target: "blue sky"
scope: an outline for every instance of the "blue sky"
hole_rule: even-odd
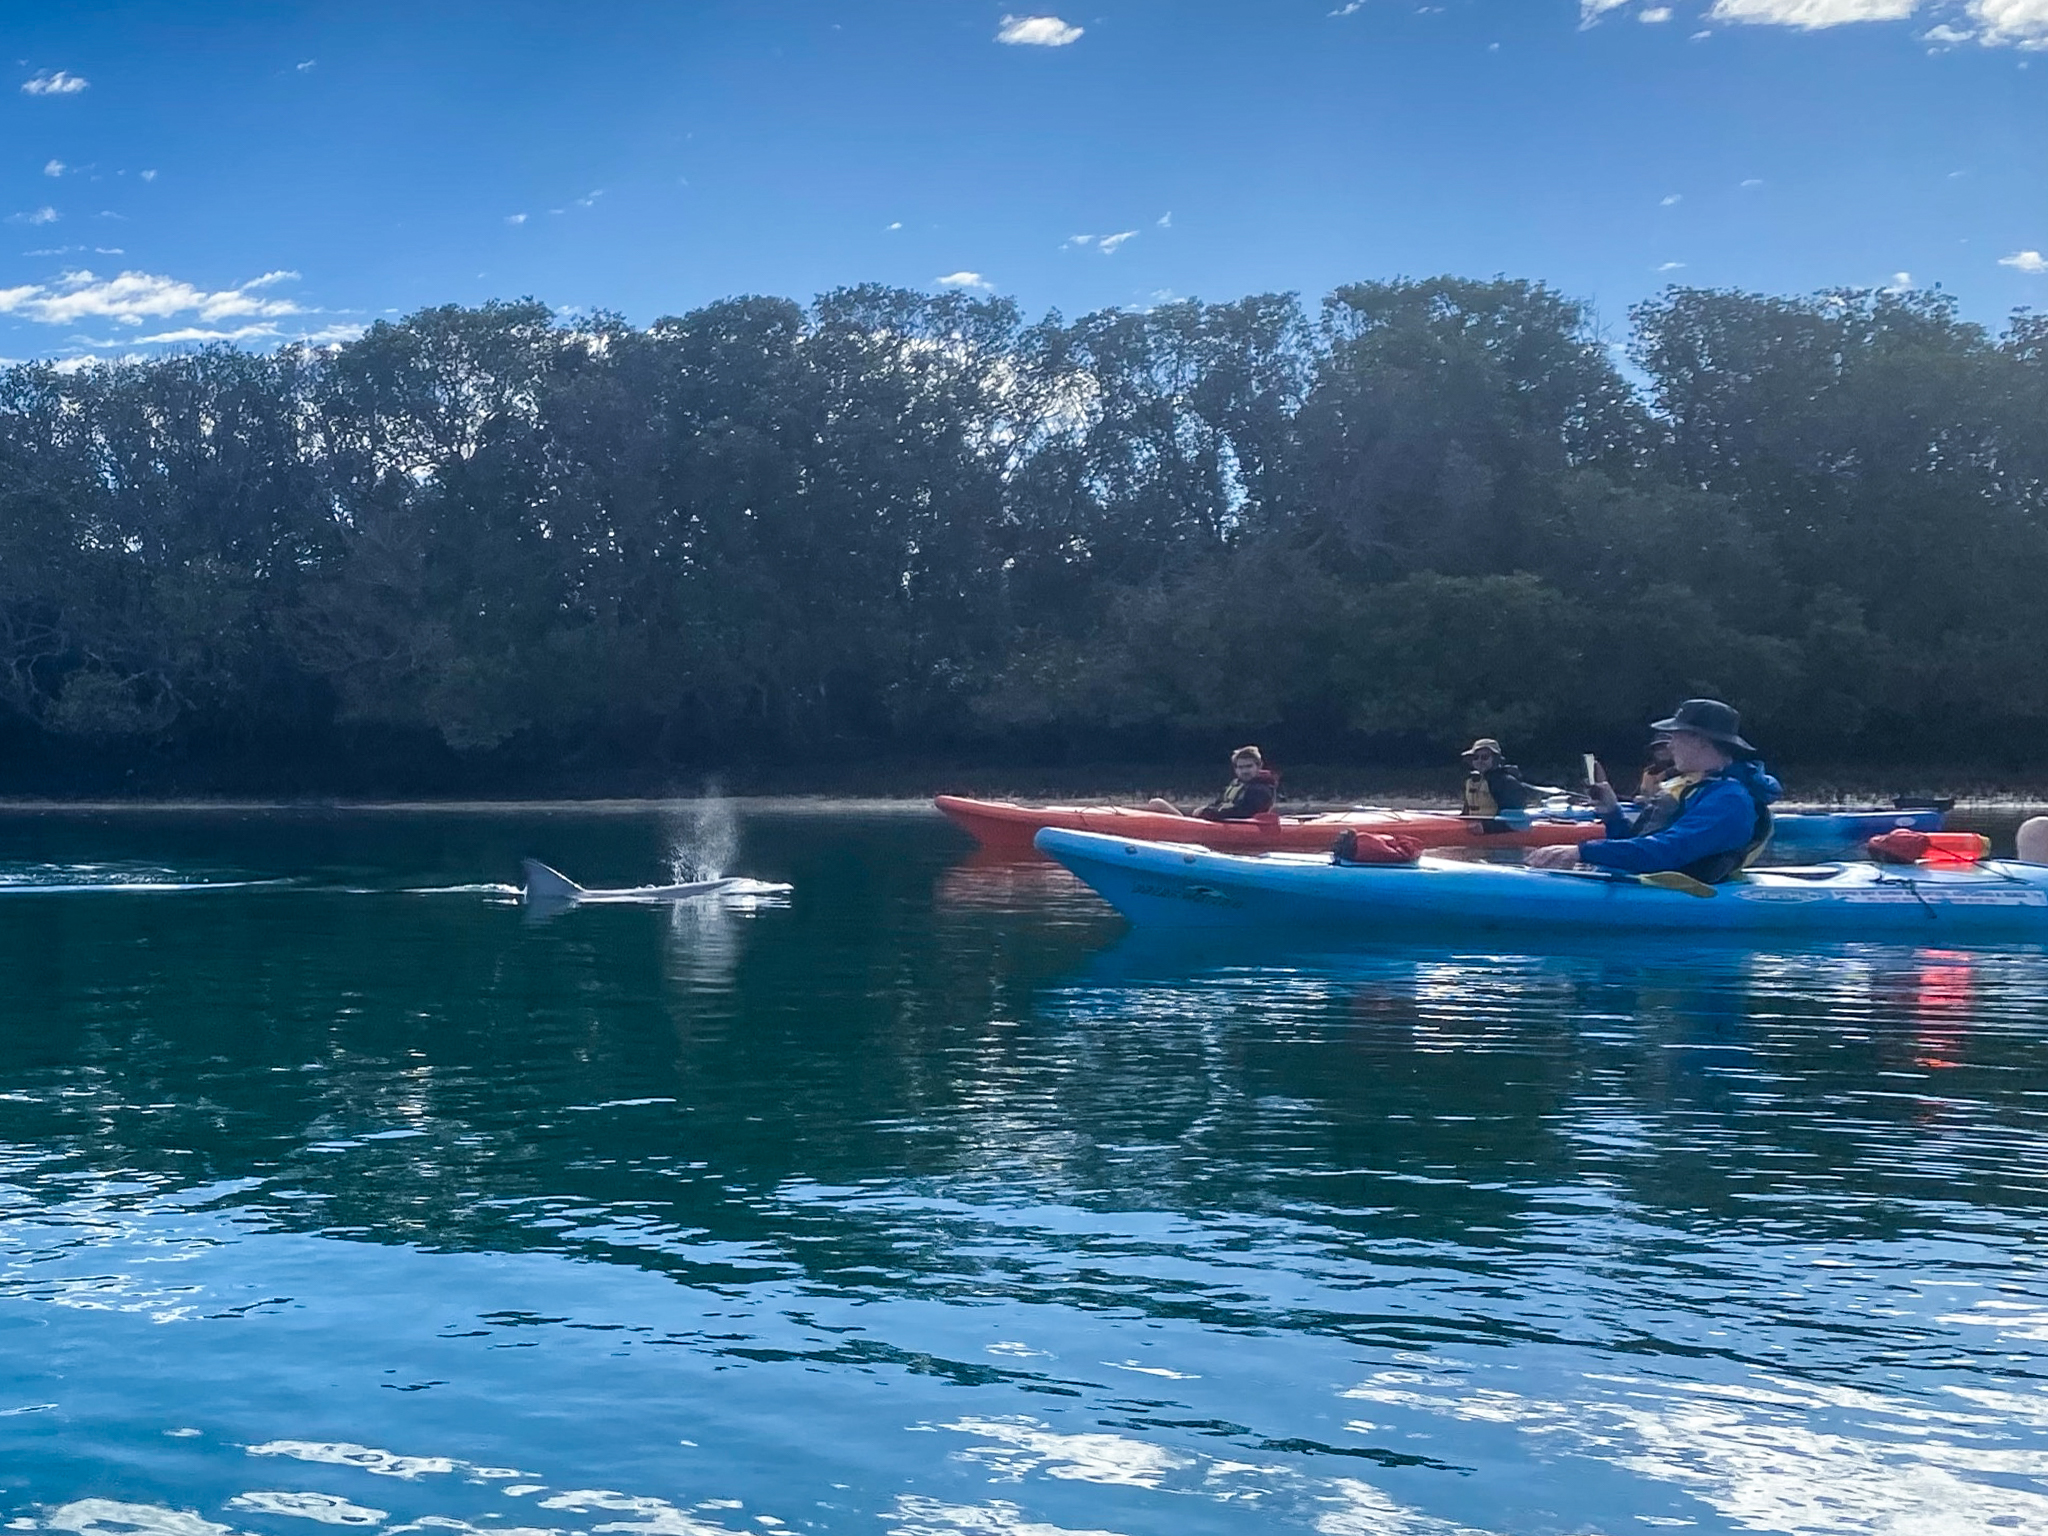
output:
[[[640,323],[739,292],[807,297],[840,284],[964,285],[1017,296],[1031,314],[1292,289],[1314,298],[1344,280],[1442,273],[1536,277],[1589,301],[1617,334],[1629,304],[1672,281],[1775,291],[1938,282],[1987,324],[2019,305],[2048,306],[2048,0],[1065,0],[1037,10],[1018,0],[629,0],[53,4],[0,0],[0,358],[120,356],[209,339],[331,338],[420,305],[533,295],[559,308],[607,308]]]

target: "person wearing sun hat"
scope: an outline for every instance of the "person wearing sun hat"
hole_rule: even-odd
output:
[[[1503,813],[1523,810],[1540,792],[1520,780],[1520,769],[1507,763],[1501,743],[1496,739],[1482,736],[1461,754],[1466,763],[1467,774],[1463,790],[1463,815],[1491,819]]]
[[[1740,735],[1738,711],[1715,699],[1688,699],[1669,718],[1651,723],[1650,732],[1666,736],[1677,777],[1631,826],[1604,782],[1595,785],[1609,836],[1570,847],[1535,849],[1527,862],[1538,868],[1564,868],[1576,863],[1619,872],[1642,874],[1677,871],[1709,885],[1733,877],[1769,840],[1772,827],[1770,804],[1782,796],[1782,785],[1764,769],[1755,748]]]

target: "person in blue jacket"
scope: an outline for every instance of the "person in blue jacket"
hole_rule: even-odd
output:
[[[1577,845],[1534,849],[1527,862],[1538,868],[1563,868],[1579,863],[1595,868],[1637,874],[1677,871],[1709,884],[1732,878],[1769,841],[1772,828],[1770,805],[1782,795],[1781,784],[1764,769],[1753,747],[1739,735],[1739,714],[1717,699],[1686,700],[1669,719],[1653,723],[1651,731],[1667,735],[1676,776],[1631,821],[1602,774],[1592,787],[1609,836]]]

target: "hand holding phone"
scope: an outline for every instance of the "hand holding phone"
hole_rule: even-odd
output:
[[[1608,781],[1602,766],[1593,754],[1582,754],[1582,764],[1585,772],[1589,790],[1589,797],[1596,808],[1604,814],[1618,808],[1619,798]]]

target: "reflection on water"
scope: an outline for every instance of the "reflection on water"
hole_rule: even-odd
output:
[[[1770,951],[1643,942],[1301,951],[1135,936],[1054,866],[975,859],[935,820],[786,815],[735,822],[730,868],[795,886],[774,902],[579,909],[534,926],[496,884],[530,851],[614,885],[668,879],[676,823],[648,817],[209,817],[0,821],[0,877],[89,867],[286,883],[188,898],[97,892],[8,905],[0,915],[0,1512],[19,1530],[198,1536],[305,1529],[682,1536],[784,1530],[957,1533],[1742,1531],[1943,1533],[2048,1529],[2048,1290],[2040,1274],[2045,954],[1862,946]]]

